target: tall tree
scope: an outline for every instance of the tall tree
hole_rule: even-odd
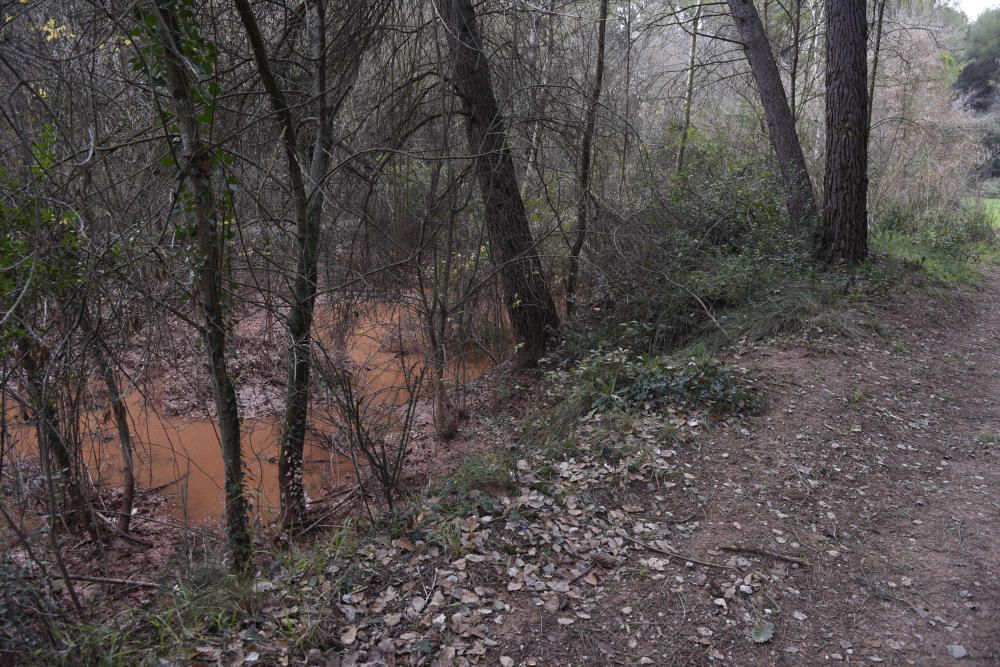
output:
[[[599,12],[595,79],[587,112],[581,144],[581,152],[579,178],[579,191],[577,205],[577,222],[576,235],[570,253],[566,282],[566,317],[572,316],[576,305],[576,290],[580,260],[586,238],[589,206],[591,194],[590,185],[592,178],[593,142],[604,77],[606,32],[609,0],[602,0]]]
[[[191,50],[204,48],[188,16],[184,28],[176,0],[156,0],[154,9],[159,28],[156,32],[162,52],[167,85],[173,106],[181,141],[180,170],[192,196],[183,208],[195,232],[197,299],[201,307],[203,319],[201,330],[213,385],[225,471],[225,503],[228,543],[235,570],[242,571],[249,564],[251,549],[241,452],[240,419],[234,382],[229,371],[226,349],[229,332],[223,295],[224,245],[222,238],[224,231],[211,177],[216,158],[203,137],[196,102],[199,95],[189,74]]]
[[[734,19],[760,95],[769,131],[771,143],[776,155],[784,184],[787,210],[792,221],[802,227],[813,230],[819,218],[815,196],[796,129],[795,120],[790,109],[783,84],[762,22],[752,0],[727,0]]]
[[[474,157],[474,168],[482,194],[484,211],[493,259],[497,265],[504,290],[507,309],[514,335],[519,348],[517,355],[519,366],[534,366],[545,351],[552,335],[559,325],[558,315],[549,290],[519,190],[513,162],[506,139],[506,122],[497,104],[490,71],[471,0],[435,0],[435,5],[446,28],[452,62],[451,81],[463,104],[469,145]]]
[[[303,458],[312,364],[310,338],[317,293],[319,244],[325,196],[323,186],[327,179],[334,142],[333,122],[337,110],[354,84],[368,43],[386,8],[386,2],[367,2],[361,10],[349,3],[329,3],[324,0],[309,0],[306,4],[312,86],[309,102],[299,105],[316,118],[317,130],[309,147],[301,143],[297,127],[303,119],[294,117],[287,93],[279,83],[257,19],[248,0],[236,0],[235,5],[250,44],[257,73],[279,125],[295,219],[296,264],[286,325],[289,338],[285,418],[278,465],[282,525],[292,526],[300,522],[306,511],[303,477]],[[353,48],[338,50],[343,67],[339,72],[332,71],[328,32],[331,20],[328,16],[331,4],[345,16],[336,35],[342,45],[349,40]]]
[[[701,0],[697,1],[691,22],[689,55],[684,105],[684,117],[679,145],[675,165],[675,172],[678,176],[682,173],[690,128],[695,84],[696,62],[698,42],[698,36],[703,5]]]
[[[868,180],[867,169],[868,143],[867,30],[866,3],[862,0],[827,0],[826,143],[827,162],[824,183],[824,223],[818,237],[818,255],[824,259],[855,264],[864,259],[868,250],[867,227],[867,196]]]

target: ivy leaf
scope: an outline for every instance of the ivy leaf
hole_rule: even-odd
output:
[[[764,621],[759,623],[752,628],[751,637],[755,643],[762,644],[770,641],[774,635],[774,623]]]

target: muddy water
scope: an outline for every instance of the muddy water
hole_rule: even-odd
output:
[[[165,416],[158,411],[154,402],[134,392],[125,396],[135,448],[133,468],[139,489],[158,489],[159,494],[167,497],[169,512],[177,519],[195,522],[215,521],[222,513],[224,475],[218,432],[213,420]],[[356,385],[376,395],[387,411],[409,399],[403,370],[426,362],[417,349],[413,327],[402,327],[394,308],[363,317],[354,324],[342,348],[358,370]],[[262,521],[276,517],[278,504],[277,465],[281,424],[278,418],[243,419],[242,439],[248,494]],[[335,427],[318,417],[307,435],[305,477],[307,495],[314,501],[355,480],[351,463],[324,446]],[[116,428],[105,410],[85,414],[81,423],[89,472],[95,483],[114,487],[122,485],[123,468]],[[14,451],[21,456],[36,456],[35,428],[23,423],[10,429],[19,442]],[[454,376],[472,380],[489,368],[485,358],[468,358],[451,364]],[[322,313],[319,315],[317,336],[324,340]],[[315,396],[314,404],[323,404],[322,396]],[[7,413],[12,416],[18,411],[11,408]],[[319,416],[324,410],[321,406],[316,411]],[[154,386],[153,397],[160,393]]]
[[[199,522],[218,516],[222,508],[224,473],[217,429],[213,421],[164,417],[145,405],[141,399],[130,395],[127,399],[133,435],[137,440],[134,466],[137,485],[144,489],[163,488],[158,492],[168,498],[170,513],[177,518]],[[248,492],[262,519],[270,519],[277,506],[277,460],[279,448],[280,424],[272,419],[242,421],[242,440]],[[89,470],[96,481],[112,486],[120,485],[123,478],[122,460],[114,422],[95,424],[95,415],[89,415],[87,433],[98,433],[87,449]],[[334,487],[349,483],[354,475],[348,462],[320,447],[315,440],[307,445],[305,474],[307,491],[314,500]]]

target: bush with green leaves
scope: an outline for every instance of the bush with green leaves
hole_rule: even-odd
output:
[[[679,361],[663,356],[636,356],[624,347],[609,351],[596,352],[579,363],[574,372],[580,384],[589,389],[591,409],[597,411],[613,409],[631,410],[672,404],[694,409],[705,409],[714,416],[751,411],[756,405],[756,399],[742,375],[715,359],[705,356]]]
[[[933,251],[958,258],[970,259],[975,256],[977,247],[996,245],[1000,239],[994,226],[992,213],[982,205],[976,204],[918,211],[903,205],[896,204],[887,206],[876,212],[875,231],[879,234],[902,234]]]

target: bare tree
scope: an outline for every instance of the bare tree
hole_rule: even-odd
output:
[[[178,158],[178,167],[191,192],[191,200],[184,208],[191,225],[195,228],[197,255],[194,263],[197,276],[197,294],[203,318],[201,330],[213,385],[225,471],[225,504],[228,541],[234,568],[242,572],[249,564],[252,546],[248,526],[248,508],[244,492],[244,479],[240,437],[241,429],[235,386],[229,371],[226,350],[229,331],[222,287],[224,232],[211,177],[217,160],[203,138],[196,103],[195,82],[190,79],[185,48],[198,48],[198,42],[191,38],[192,25],[183,30],[176,3],[172,0],[156,0],[154,7],[167,82],[180,133],[182,153]]]
[[[574,314],[580,258],[586,240],[588,211],[591,195],[590,191],[593,155],[592,147],[603,84],[605,65],[605,46],[608,15],[608,0],[601,0],[598,21],[598,32],[594,82],[581,141],[577,210],[577,224],[574,241],[570,253],[565,292],[567,318]]]
[[[690,32],[690,44],[687,76],[684,101],[684,117],[681,129],[680,144],[677,153],[675,171],[678,176],[682,173],[690,129],[696,71],[696,62],[699,31],[703,6],[702,0],[698,0],[694,10]]]

